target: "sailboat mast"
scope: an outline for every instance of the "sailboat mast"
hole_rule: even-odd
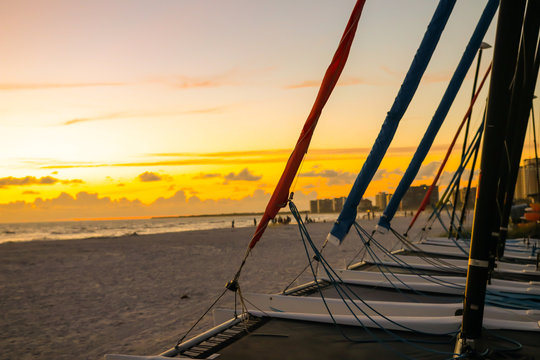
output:
[[[510,104],[510,90],[516,64],[525,4],[525,0],[502,0],[500,6],[494,50],[493,67],[491,79],[481,160],[477,197],[475,207],[464,303],[464,309],[461,332],[456,345],[456,353],[463,353],[475,348],[475,342],[481,335],[484,305],[489,268],[490,256],[490,244],[498,239],[498,234],[493,234],[494,224],[499,215],[497,209],[496,196],[498,184],[500,164],[498,159],[501,158],[505,132],[509,120],[508,115]]]
[[[510,116],[512,122],[506,133],[505,148],[508,152],[508,162],[501,162],[501,170],[499,202],[503,207],[501,219],[499,240],[497,244],[492,244],[492,250],[498,257],[502,257],[504,253],[504,245],[507,237],[509,217],[515,190],[515,184],[518,176],[519,166],[526,135],[529,116],[532,105],[534,89],[537,81],[539,64],[537,52],[537,48],[540,20],[540,0],[528,1],[524,22],[523,31],[514,81],[511,101]]]

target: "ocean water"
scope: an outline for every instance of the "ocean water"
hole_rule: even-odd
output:
[[[211,216],[172,218],[136,219],[124,220],[75,221],[55,222],[17,223],[0,223],[0,243],[12,241],[53,240],[60,240],[81,239],[99,237],[117,237],[135,234],[139,235],[212,229],[231,228],[233,219],[235,227],[254,227],[254,217],[258,223],[261,215],[228,215],[226,216]],[[315,214],[309,216],[318,222],[328,221],[335,221],[338,214]]]

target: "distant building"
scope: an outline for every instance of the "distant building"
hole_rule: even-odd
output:
[[[467,201],[467,208],[472,209],[470,208],[474,208],[475,201],[476,195],[476,187],[471,187],[469,191],[469,195]],[[462,188],[458,191],[460,192],[459,199],[459,204],[464,204],[467,188],[465,187],[466,188]]]
[[[333,211],[336,212],[341,212],[342,209],[346,199],[345,197],[341,197],[339,198],[334,198],[333,201]]]
[[[388,203],[388,194],[385,192],[379,192],[375,197],[375,207],[380,210],[381,210],[385,209]]]
[[[411,186],[403,197],[400,206],[402,210],[416,210],[421,205],[422,201],[428,190],[430,186],[424,185],[418,186]],[[431,194],[430,199],[430,204],[435,205],[439,199],[438,186],[435,186]]]
[[[525,200],[532,198],[538,200],[539,195],[538,186],[538,182],[536,164],[536,158],[530,159],[525,159],[522,166],[519,168],[514,197],[514,199]]]
[[[319,213],[318,204],[318,200],[311,200],[310,203],[310,212],[313,213]]]
[[[311,213],[332,213],[341,212],[345,203],[346,199],[344,196],[339,198],[310,200],[310,207]],[[360,201],[360,206],[366,207],[366,209],[372,209],[372,204],[370,200],[365,199]]]
[[[368,199],[363,199],[359,201],[358,209],[357,207],[358,212],[364,212],[369,210],[371,211],[373,207],[372,205],[372,201]]]
[[[334,212],[334,203],[333,199],[319,199],[318,202],[318,213],[330,213]]]

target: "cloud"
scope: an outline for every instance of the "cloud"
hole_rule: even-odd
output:
[[[106,120],[116,119],[120,118],[129,117],[127,113],[111,113],[113,114],[108,114],[104,115],[91,117],[77,118],[72,119],[61,124],[66,126],[84,122],[89,122],[93,121]]]
[[[125,198],[115,199],[108,197],[102,197],[96,193],[80,192],[75,195],[64,193],[59,194],[56,198],[48,199],[39,198],[31,202],[18,201],[0,205],[0,217],[4,221],[42,221],[126,217],[185,215],[215,214],[247,212],[260,212],[265,208],[271,194],[258,188],[252,194],[239,199],[202,199],[197,196],[187,196],[185,190],[180,190],[169,197],[161,197],[148,204],[143,203],[137,199],[129,199]],[[305,193],[298,190],[295,194],[295,201],[300,210],[309,209],[309,200],[315,199],[317,195],[315,192]]]
[[[373,181],[377,181],[382,180],[387,178],[391,175],[400,175],[400,176],[404,174],[404,172],[399,169],[396,168],[395,170],[389,171],[385,169],[379,169],[375,174],[372,180]]]
[[[200,193],[200,192],[192,188],[188,187],[180,189],[185,193],[188,193],[192,195],[196,195]]]
[[[21,193],[24,195],[38,195],[39,193],[39,192],[28,190]]]
[[[33,176],[27,176],[22,178],[8,177],[0,178],[0,188],[4,188],[10,186],[17,186],[40,185],[50,185],[55,184],[59,182],[63,184],[69,184],[73,183],[76,184],[80,184],[84,182],[79,179],[67,180],[63,180],[48,176],[37,178]]]
[[[128,83],[120,82],[98,82],[96,83],[0,83],[0,90],[34,90],[51,89],[66,88],[89,87],[99,87],[120,86],[124,86]]]
[[[381,70],[382,70],[386,73],[392,76],[392,77],[396,77],[396,78],[401,76],[402,74],[399,73],[386,66],[380,66]]]
[[[163,180],[162,176],[159,175],[152,172],[144,172],[138,176],[138,179],[142,182],[150,182],[159,181]]]
[[[425,165],[422,165],[417,174],[416,179],[420,180],[421,179],[427,179],[433,177],[437,171],[441,163],[440,161],[435,161],[429,163]]]
[[[327,185],[335,185],[352,184],[355,178],[356,178],[356,174],[350,172],[346,172],[331,170],[325,169],[327,170],[315,171],[314,170],[299,174],[300,177],[320,177],[329,179]]]
[[[262,150],[227,152],[201,153],[157,153],[145,154],[149,159],[148,161],[117,163],[77,163],[46,160],[40,162],[36,161],[31,162],[32,165],[36,165],[43,169],[89,168],[106,167],[132,167],[173,166],[204,165],[224,165],[280,163],[285,163],[291,153],[291,149],[274,149],[272,150]],[[310,149],[305,161],[315,162],[338,159],[342,160],[354,160],[365,159],[371,148],[342,148],[338,149]],[[404,147],[391,147],[387,153],[389,157],[394,154],[401,155],[411,155],[416,150],[416,146],[406,146]],[[438,151],[446,151],[448,145],[435,145],[430,149],[431,153]]]
[[[245,168],[237,174],[235,174],[232,172],[224,176],[225,180],[228,181],[255,181],[259,180],[263,177],[261,176],[257,176],[251,173],[248,169],[249,168]]]
[[[454,177],[455,171],[443,171],[438,184],[442,184],[449,181]],[[471,170],[469,169],[464,169],[461,176],[461,182],[460,186],[462,186],[467,183],[470,175]],[[478,178],[480,172],[477,168],[474,172],[473,177],[473,181]]]
[[[199,174],[193,177],[193,179],[208,179],[212,178],[221,177],[221,174],[217,173],[206,173],[208,174],[203,173],[199,173]]]
[[[242,76],[246,76],[246,70],[242,68],[242,73],[235,69],[230,69],[232,70],[225,71],[219,74],[195,76],[180,75],[156,77],[150,79],[146,82],[161,84],[179,89],[188,89],[211,88],[236,85],[239,84],[238,79]]]
[[[234,84],[234,82],[229,76],[224,74],[224,75],[201,77],[178,76],[167,78],[169,79],[164,80],[165,83],[179,89],[207,88],[212,88],[225,86]]]
[[[448,72],[444,72],[432,73],[427,72],[422,78],[422,82],[425,84],[432,83],[441,83],[448,82],[450,79],[452,74]],[[401,78],[404,74],[397,72],[390,68],[385,66],[380,66],[381,70],[397,80]]]
[[[422,82],[427,83],[444,83],[448,82],[451,78],[452,74],[447,72],[441,72],[439,73],[427,73],[423,76],[422,81]]]
[[[331,178],[336,177],[340,174],[336,171],[332,170],[324,170],[319,172],[313,171],[307,172],[299,174],[300,177],[318,177]]]
[[[105,114],[87,117],[74,118],[59,124],[62,126],[67,126],[79,123],[88,122],[110,120],[132,118],[144,118],[167,117],[183,115],[209,114],[214,113],[222,113],[228,106],[213,106],[215,107],[199,108],[166,112],[146,112],[142,111],[138,112],[130,111]]]
[[[299,83],[291,84],[285,86],[285,89],[294,89],[312,87],[319,87],[321,84],[321,80],[307,80]],[[337,86],[349,86],[354,85],[365,84],[369,83],[365,79],[356,77],[351,77],[347,78],[343,78],[338,81]]]

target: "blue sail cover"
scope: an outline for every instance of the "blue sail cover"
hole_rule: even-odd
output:
[[[394,216],[400,202],[416,176],[422,163],[426,156],[455,98],[480,46],[486,32],[498,7],[499,0],[489,0],[485,8],[453,76],[429,125],[405,173],[378,223],[378,226],[386,229],[390,229],[390,223]]]
[[[366,189],[376,172],[392,140],[399,124],[415,93],[430,60],[455,4],[456,0],[441,0],[435,11],[430,23],[392,106],[386,117],[379,134],[355,182],[339,216],[328,237],[329,239],[340,243],[344,238],[355,220],[357,212],[357,207]]]

